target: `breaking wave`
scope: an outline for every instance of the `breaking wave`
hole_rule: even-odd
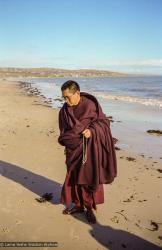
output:
[[[91,93],[97,97],[101,97],[105,99],[113,100],[117,100],[131,103],[137,103],[142,104],[148,106],[156,106],[160,108],[161,110],[162,106],[162,100],[158,99],[146,98],[141,98],[129,96],[115,95],[109,94],[102,92],[96,92],[94,91]]]

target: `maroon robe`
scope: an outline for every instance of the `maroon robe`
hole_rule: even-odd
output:
[[[76,203],[81,200],[86,204],[91,204],[95,210],[96,208],[96,204],[104,203],[104,195],[103,184],[107,184],[112,183],[117,174],[117,163],[115,149],[110,127],[110,122],[103,112],[101,107],[97,100],[94,96],[84,92],[80,92],[80,100],[77,106],[69,106],[65,102],[59,113],[59,121],[60,135],[57,141],[63,146],[65,146],[66,158],[67,172],[61,195],[61,203],[68,205],[72,202]],[[83,149],[83,137],[82,133],[86,128],[90,129],[92,135],[88,138],[87,149],[87,161],[82,165]]]

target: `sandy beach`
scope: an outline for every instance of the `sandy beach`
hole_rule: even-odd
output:
[[[66,170],[64,154],[64,148],[59,145],[57,141],[59,133],[58,122],[58,109],[51,108],[41,96],[36,96],[32,95],[23,89],[18,82],[11,82],[7,80],[0,80],[0,181],[0,198],[1,202],[0,211],[0,242],[6,242],[24,241],[27,242],[58,242],[58,249],[77,249],[81,250],[100,249],[108,249],[112,250],[125,249],[161,249],[162,245],[162,196],[161,192],[162,188],[162,164],[161,162],[131,153],[125,150],[116,150],[118,165],[118,176],[112,184],[104,186],[105,194],[105,204],[99,205],[96,213],[97,221],[95,225],[88,224],[83,214],[73,216],[61,214],[64,207],[59,201],[61,188],[64,181]],[[53,198],[50,202],[40,203],[35,199],[47,192],[53,192]],[[36,248],[32,247],[29,249],[56,249],[56,247],[46,247]]]

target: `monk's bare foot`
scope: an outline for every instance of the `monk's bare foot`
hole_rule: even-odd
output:
[[[96,218],[95,214],[94,214],[92,209],[87,209],[85,213],[87,219],[89,223],[95,224],[96,222]]]
[[[63,210],[63,214],[70,214],[79,213],[83,213],[84,211],[84,207],[80,207],[74,206],[73,208],[69,209],[70,208],[66,208]]]

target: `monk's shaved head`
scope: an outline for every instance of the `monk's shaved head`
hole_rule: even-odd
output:
[[[62,92],[67,89],[71,90],[70,91],[70,92],[75,93],[76,91],[80,91],[80,87],[78,83],[77,82],[72,80],[70,80],[66,81],[61,87],[61,90]]]

